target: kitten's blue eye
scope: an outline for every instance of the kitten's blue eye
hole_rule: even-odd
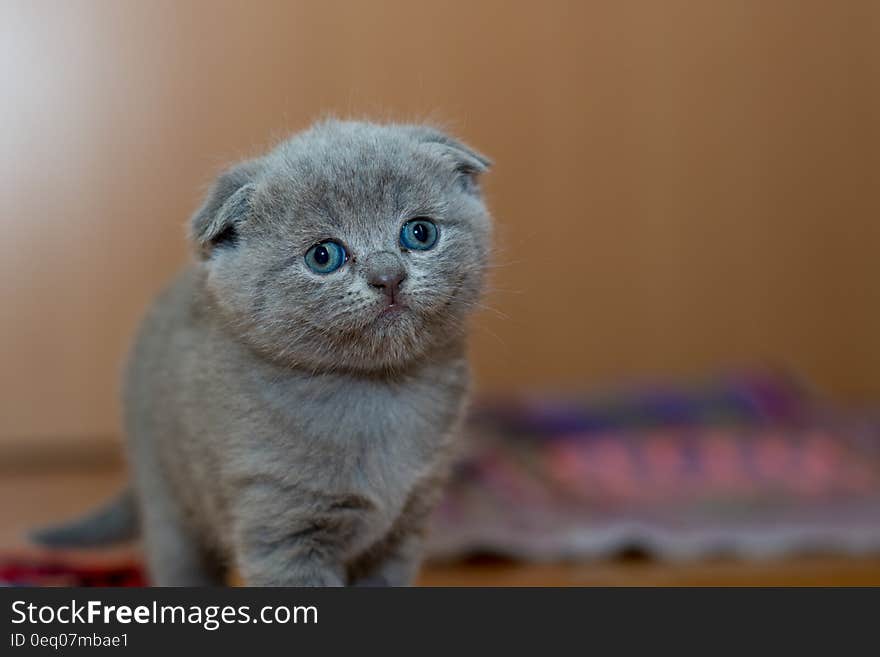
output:
[[[345,249],[339,243],[332,241],[324,241],[313,246],[306,252],[305,257],[306,263],[311,270],[320,274],[329,274],[338,269],[345,263],[347,256]]]
[[[439,230],[433,222],[427,219],[418,218],[408,221],[402,228],[400,236],[400,243],[405,248],[413,250],[428,250],[434,247],[438,240],[439,234]]]

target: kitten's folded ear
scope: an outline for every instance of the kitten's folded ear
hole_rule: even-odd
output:
[[[477,176],[490,168],[492,163],[489,158],[458,140],[435,128],[427,126],[411,126],[410,129],[413,135],[419,142],[427,144],[437,144],[444,154],[451,158],[457,171],[463,174],[471,183],[475,183]]]
[[[262,168],[261,160],[250,160],[237,165],[222,173],[212,185],[201,207],[195,212],[190,221],[190,235],[199,256],[204,259],[209,257],[215,248],[235,245],[238,237],[237,226],[252,212],[252,200],[255,189],[254,181]]]

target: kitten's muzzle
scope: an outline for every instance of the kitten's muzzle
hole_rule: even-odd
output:
[[[381,252],[372,255],[366,259],[363,265],[364,274],[369,285],[385,295],[388,305],[394,305],[399,304],[400,292],[400,286],[406,278],[406,270],[402,261],[396,254],[389,252]]]

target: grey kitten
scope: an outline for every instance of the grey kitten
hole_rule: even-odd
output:
[[[491,222],[476,179],[488,166],[487,158],[430,127],[326,121],[284,142],[264,157],[242,163],[220,176],[190,223],[198,258],[157,301],[144,322],[131,355],[124,386],[125,423],[135,491],[78,524],[44,531],[36,538],[48,544],[92,544],[126,537],[139,518],[152,580],[159,585],[220,585],[229,566],[234,565],[248,585],[332,586],[366,584],[409,585],[418,569],[423,531],[448,465],[469,386],[465,348],[466,319],[480,295],[490,248]]]

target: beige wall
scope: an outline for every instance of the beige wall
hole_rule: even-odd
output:
[[[0,189],[3,232],[0,248],[0,442],[79,439],[117,435],[116,377],[127,341],[147,301],[186,258],[182,225],[212,174],[223,163],[257,150],[325,113],[441,120],[495,158],[498,166],[486,181],[501,237],[494,291],[474,335],[474,353],[481,387],[496,390],[531,385],[593,385],[638,375],[688,376],[725,366],[766,363],[792,366],[841,398],[876,401],[880,394],[880,133],[880,2],[743,1],[541,2],[237,2],[4,0],[0,5]]]

